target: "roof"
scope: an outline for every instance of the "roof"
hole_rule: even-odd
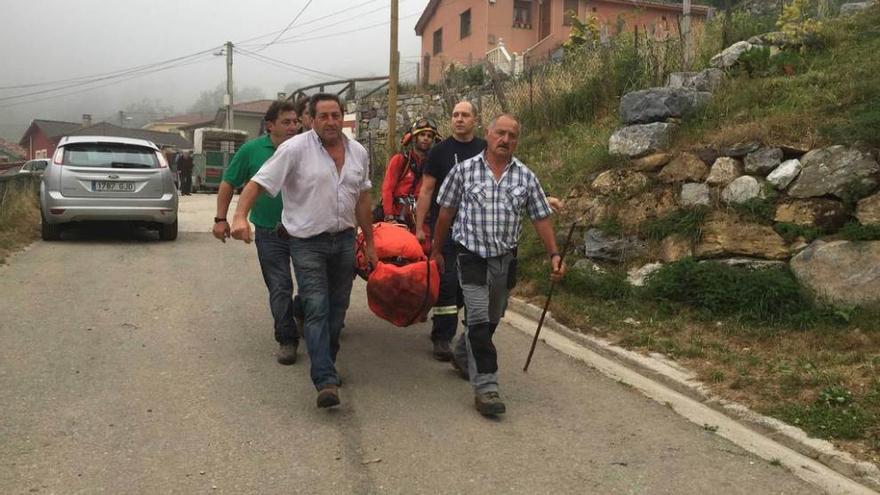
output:
[[[34,119],[19,142],[19,145],[26,147],[27,139],[35,128],[39,128],[48,138],[53,139],[59,138],[82,127],[80,123],[39,119]]]
[[[681,4],[672,4],[657,0],[600,0],[610,3],[626,5],[634,8],[645,7],[651,7],[663,10],[680,12],[683,8]],[[435,13],[442,0],[430,0],[418,20],[415,27],[415,31],[418,36],[422,36],[424,30],[427,24]],[[693,13],[706,15],[711,8],[707,6],[693,4],[691,8]]]
[[[245,112],[248,113],[259,113],[262,117],[268,110],[270,105],[277,100],[269,99],[262,99],[248,102],[237,103],[233,105],[234,112],[239,113]]]
[[[25,158],[27,155],[27,151],[23,147],[19,145],[5,140],[0,137],[0,150],[3,150],[6,154],[18,157],[19,158]]]
[[[172,116],[159,120],[152,121],[146,125],[157,124],[175,124],[190,125],[200,123],[213,121],[213,115],[199,112],[200,113],[192,113]]]
[[[60,141],[59,145],[82,143],[92,143],[96,142],[105,143],[113,143],[133,145],[148,147],[158,149],[156,144],[148,140],[114,136],[98,135],[84,135],[80,136],[66,136]]]
[[[91,126],[78,129],[74,132],[67,134],[70,136],[107,136],[138,139],[149,141],[160,147],[173,147],[181,149],[191,148],[192,144],[186,139],[177,133],[173,133],[121,127],[107,122],[102,122]]]

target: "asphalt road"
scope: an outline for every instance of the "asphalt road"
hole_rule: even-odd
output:
[[[261,493],[406,494],[523,493],[809,494],[818,492],[783,469],[753,456],[704,428],[685,421],[668,408],[542,345],[527,375],[520,371],[530,341],[523,334],[502,326],[495,340],[500,352],[501,382],[509,413],[497,421],[476,414],[470,389],[447,365],[431,359],[427,324],[399,330],[375,317],[367,310],[363,283],[355,284],[340,355],[342,407],[330,411],[317,409],[303,349],[299,363],[286,368],[275,363],[272,326],[254,247],[239,242],[222,244],[207,234],[215,196],[183,197],[181,227],[188,231],[169,244],[144,231],[74,231],[61,242],[35,244],[0,270],[0,493]]]

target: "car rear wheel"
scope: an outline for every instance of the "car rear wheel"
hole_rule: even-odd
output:
[[[176,220],[171,224],[160,224],[159,229],[159,234],[160,240],[165,241],[172,241],[177,239],[178,233],[178,221]]]
[[[52,224],[48,223],[45,217],[41,211],[41,237],[43,241],[55,241],[60,240],[61,234],[61,226],[58,224]]]

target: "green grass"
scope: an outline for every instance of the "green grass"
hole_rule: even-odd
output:
[[[806,243],[811,242],[825,233],[821,228],[810,226],[806,226],[788,223],[776,223],[773,228],[788,244],[794,241],[799,237],[803,237]]]
[[[794,75],[770,75],[766,77],[751,77],[745,72],[728,80],[699,118],[686,122],[681,137],[683,141],[703,139],[721,144],[753,139],[769,142],[880,146],[880,80],[876,76],[880,69],[880,8],[875,7],[859,15],[828,21],[822,30],[825,47],[784,55],[796,61]]]
[[[862,225],[857,222],[849,222],[838,232],[844,239],[852,241],[873,241],[880,240],[880,226],[874,225]]]
[[[681,235],[694,241],[698,240],[701,234],[701,228],[710,210],[704,207],[698,207],[686,209],[678,210],[664,217],[649,220],[641,226],[641,231],[644,236],[649,239],[659,241],[670,235],[676,234]]]

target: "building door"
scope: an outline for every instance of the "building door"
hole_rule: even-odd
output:
[[[551,34],[551,0],[539,0],[539,40],[543,39]]]
[[[429,54],[425,54],[423,57],[422,82],[421,81],[422,87],[427,87],[430,81],[430,66],[431,58]]]

